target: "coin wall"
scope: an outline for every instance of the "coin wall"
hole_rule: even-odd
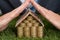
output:
[[[30,15],[17,27],[18,31],[17,29],[18,32],[17,33],[19,37],[24,37],[22,36],[27,37],[38,37],[42,38],[43,36],[43,26],[41,26],[41,24],[35,19],[31,16]]]

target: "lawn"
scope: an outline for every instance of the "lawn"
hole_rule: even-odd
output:
[[[43,17],[39,15],[39,16],[42,20],[45,25],[44,32],[44,37],[42,38],[28,38],[24,37],[22,38],[18,38],[16,35],[16,30],[15,25],[18,18],[15,19],[10,22],[8,28],[5,30],[1,32],[0,33],[0,40],[60,40],[60,31],[57,29],[49,22]]]

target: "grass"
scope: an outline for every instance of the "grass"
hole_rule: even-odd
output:
[[[15,25],[18,18],[15,19],[10,22],[8,28],[5,30],[1,32],[0,33],[0,40],[60,40],[60,31],[57,29],[49,22],[43,17],[39,15],[39,18],[40,16],[42,20],[45,25],[44,32],[44,37],[42,38],[28,38],[24,37],[22,38],[18,38],[16,35],[16,30]]]

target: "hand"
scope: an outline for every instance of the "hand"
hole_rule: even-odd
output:
[[[32,2],[30,3],[34,2],[34,0],[29,0]]]
[[[30,2],[32,0],[25,0],[25,2]]]

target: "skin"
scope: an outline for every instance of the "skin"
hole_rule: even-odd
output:
[[[52,11],[45,8],[40,5],[33,0],[31,0],[32,5],[38,10],[40,14],[50,21],[56,28],[60,30],[60,15],[57,14]]]
[[[0,31],[2,31],[6,29],[8,25],[9,22],[18,16],[19,16],[22,11],[29,5],[30,1],[31,0],[26,0],[22,5],[10,12],[5,14],[6,15],[0,16]]]

